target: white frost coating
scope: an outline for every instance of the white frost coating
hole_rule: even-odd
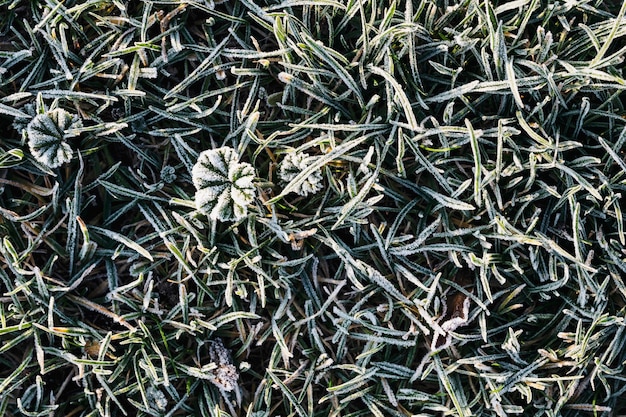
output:
[[[255,174],[254,169],[249,163],[239,162],[239,157],[235,150],[229,147],[221,147],[221,148],[209,150],[202,152],[192,170],[192,179],[197,191],[195,195],[195,200],[197,209],[212,219],[222,221],[239,220],[247,216],[247,205],[253,201],[256,195],[256,190],[253,184]]]

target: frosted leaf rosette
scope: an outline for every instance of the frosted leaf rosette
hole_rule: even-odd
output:
[[[73,151],[66,139],[77,135],[74,130],[82,126],[80,119],[76,116],[62,109],[57,108],[37,115],[27,124],[26,129],[30,151],[34,158],[39,162],[51,168],[56,168],[70,161],[73,155]]]
[[[281,181],[288,183],[291,181],[308,167],[310,166],[314,158],[307,153],[301,152],[291,152],[286,155],[279,167],[278,175]],[[322,180],[322,174],[319,169],[314,171],[305,178],[294,191],[301,196],[306,196],[316,193],[323,189]]]
[[[256,190],[253,184],[255,173],[254,169],[249,163],[239,162],[239,157],[236,151],[229,147],[221,147],[221,148],[204,151],[199,155],[198,160],[192,170],[192,179],[197,190],[195,196],[196,208],[212,219],[222,221],[240,220],[247,215],[247,206],[254,200]]]

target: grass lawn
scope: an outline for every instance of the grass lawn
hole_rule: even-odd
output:
[[[0,416],[246,416],[251,417],[466,416],[626,416],[626,235],[623,214],[626,185],[626,2],[611,0],[191,0],[64,0],[0,0]]]

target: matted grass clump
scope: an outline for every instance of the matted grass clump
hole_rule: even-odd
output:
[[[616,416],[626,414],[626,309],[626,241],[622,202],[626,187],[626,112],[625,108],[626,2],[590,0],[444,1],[307,0],[171,1],[3,1],[0,9],[0,416],[59,416]]]

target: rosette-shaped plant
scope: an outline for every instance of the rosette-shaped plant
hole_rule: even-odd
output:
[[[313,159],[309,154],[301,152],[293,152],[287,154],[280,165],[278,173],[280,180],[287,183],[291,181],[308,167],[311,163]],[[294,191],[301,196],[305,196],[316,193],[323,188],[322,181],[322,172],[318,169],[309,174],[299,185]]]
[[[254,168],[248,163],[240,162],[237,152],[229,147],[222,147],[217,149],[209,150],[202,152],[192,170],[192,178],[197,191],[195,195],[195,201],[197,209],[212,219],[222,221],[239,220],[247,216],[247,206],[255,199],[255,189],[253,181],[255,175]]]
[[[70,161],[73,155],[73,150],[65,139],[77,135],[71,130],[81,127],[82,123],[78,117],[62,109],[57,108],[35,116],[26,127],[29,148],[34,158],[41,163],[51,168],[55,168]]]

